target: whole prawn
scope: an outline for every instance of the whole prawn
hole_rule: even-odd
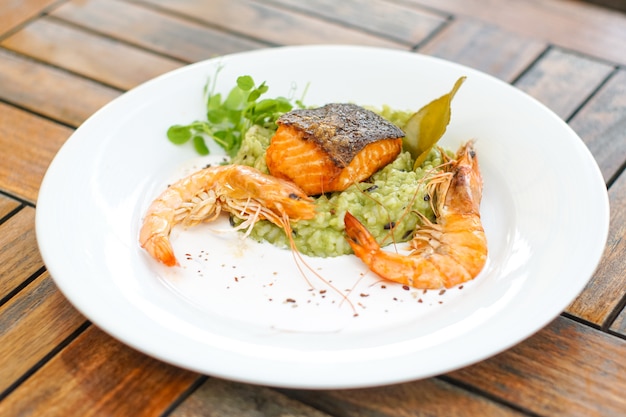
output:
[[[288,236],[291,236],[290,220],[309,219],[315,217],[315,207],[312,199],[293,183],[267,175],[254,168],[242,165],[225,165],[205,168],[190,175],[169,186],[164,192],[151,203],[144,217],[139,236],[139,243],[153,258],[168,266],[174,266],[178,264],[169,238],[172,227],[179,223],[190,226],[216,219],[222,211],[231,213],[244,221],[236,228],[251,228],[257,221],[265,219],[284,229]]]
[[[487,243],[485,233],[481,222],[479,209],[482,196],[482,178],[472,140],[459,149],[455,160],[449,161],[444,166],[445,172],[429,183],[429,192],[436,218],[435,224],[424,217],[424,224],[417,228],[410,243],[412,251],[408,256],[383,250],[365,227],[351,213],[346,213],[344,220],[348,240],[355,254],[373,271],[383,278],[417,288],[426,289],[449,288],[473,279],[481,272],[487,260]]]

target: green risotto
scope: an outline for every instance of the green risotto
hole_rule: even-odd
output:
[[[319,257],[331,257],[352,253],[344,232],[344,216],[347,210],[361,221],[382,246],[395,242],[401,242],[409,240],[422,215],[433,220],[433,214],[426,190],[427,178],[438,172],[437,168],[442,162],[441,153],[434,148],[420,168],[412,170],[413,160],[408,152],[403,152],[391,163],[376,173],[366,181],[353,185],[341,192],[334,192],[315,197],[317,216],[312,219],[292,222],[293,238],[299,251],[304,254]],[[273,131],[259,126],[253,126],[246,134],[239,152],[233,159],[232,163],[252,166],[267,174],[268,170],[265,160],[265,151],[269,145]],[[254,226],[250,236],[259,241],[267,241],[277,246],[286,248],[291,247],[284,230],[267,221],[260,221]],[[401,124],[408,117],[407,113],[394,111],[384,107],[379,113],[396,124]]]

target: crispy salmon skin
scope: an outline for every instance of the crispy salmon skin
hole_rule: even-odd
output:
[[[332,103],[316,109],[298,109],[285,114],[277,120],[278,128],[266,153],[266,161],[271,174],[277,177],[291,180],[304,190],[308,195],[315,195],[333,191],[342,191],[355,182],[362,181],[395,159],[402,149],[403,131],[392,123],[373,112],[353,104],[341,103]]]

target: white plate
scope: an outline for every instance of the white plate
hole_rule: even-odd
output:
[[[46,175],[39,194],[36,222],[37,236],[43,259],[60,290],[89,320],[119,340],[151,356],[188,369],[228,379],[282,387],[319,388],[361,387],[394,383],[441,374],[483,360],[527,338],[558,316],[583,288],[597,266],[607,238],[609,213],[607,192],[598,167],[581,140],[564,122],[535,100],[499,80],[466,67],[414,53],[352,46],[310,46],[268,49],[232,55],[187,66],[143,84],[105,106],[82,125],[59,151]],[[474,137],[485,181],[482,213],[490,251],[487,267],[475,281],[445,292],[405,290],[394,284],[381,285],[353,256],[306,261],[319,276],[304,270],[315,289],[311,289],[288,251],[238,238],[223,221],[191,230],[176,230],[172,240],[186,267],[173,270],[156,265],[136,244],[142,212],[167,182],[200,162],[188,147],[175,147],[164,138],[168,126],[205,117],[201,91],[207,79],[215,74],[217,65],[225,66],[218,78],[218,91],[229,91],[238,75],[249,74],[271,86],[267,96],[287,95],[295,85],[299,93],[310,83],[305,100],[308,105],[344,101],[414,110],[448,91],[461,74],[468,78],[454,99],[452,121],[441,143],[452,148]],[[332,280],[332,289],[320,279]]]

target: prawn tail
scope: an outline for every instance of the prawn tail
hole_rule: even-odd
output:
[[[177,266],[178,262],[174,254],[173,248],[168,237],[160,234],[155,234],[142,244],[142,247],[155,259],[167,266]]]

